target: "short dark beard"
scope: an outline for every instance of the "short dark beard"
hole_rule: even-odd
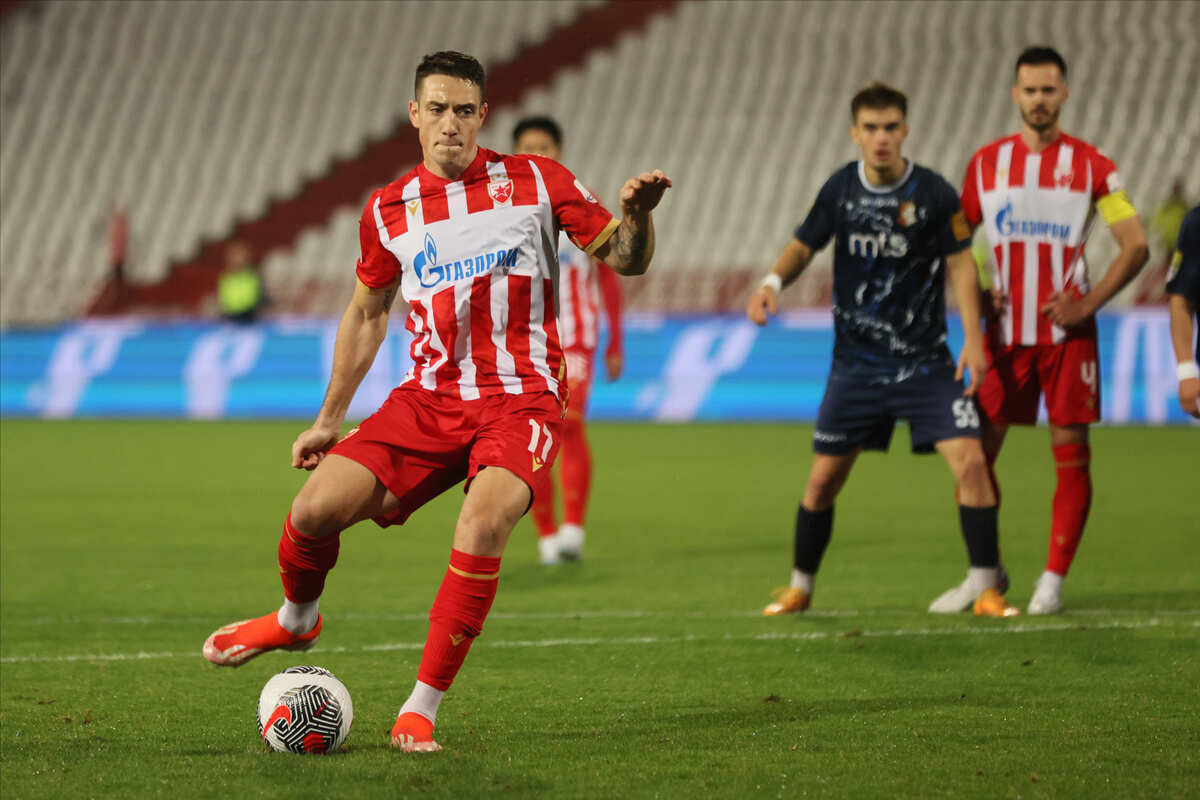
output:
[[[1059,115],[1058,112],[1051,113],[1045,123],[1035,123],[1032,119],[1030,115],[1022,111],[1023,122],[1033,130],[1040,133],[1052,129],[1057,123]]]

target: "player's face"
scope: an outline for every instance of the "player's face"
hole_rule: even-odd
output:
[[[470,81],[455,77],[435,74],[425,77],[421,84],[417,99],[409,103],[410,122],[417,129],[426,167],[443,177],[453,178],[461,174],[476,156],[478,133],[487,114],[487,104],[481,101],[480,87]]]
[[[903,161],[901,154],[901,146],[909,131],[903,113],[897,108],[892,107],[881,109],[861,108],[857,113],[854,125],[850,128],[852,140],[860,147],[863,160],[868,168],[877,172],[892,174],[902,171]]]
[[[1067,84],[1058,66],[1054,64],[1040,64],[1038,65],[1023,65],[1018,69],[1015,84],[1012,90],[1012,96],[1018,106],[1024,123],[1034,131],[1041,132],[1054,128],[1057,124],[1060,110],[1068,95]]]
[[[514,143],[514,152],[518,154],[531,154],[543,156],[556,160],[560,160],[561,152],[551,135],[545,131],[536,129],[526,129]]]

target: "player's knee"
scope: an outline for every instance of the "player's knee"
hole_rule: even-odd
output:
[[[345,521],[332,497],[316,489],[311,490],[307,484],[293,501],[290,512],[292,525],[298,531],[306,536],[323,537],[340,531],[345,525]]]
[[[502,551],[508,535],[517,520],[511,519],[501,510],[490,508],[481,508],[462,515],[459,520],[455,536],[456,546],[466,545],[472,553],[490,553]]]
[[[969,505],[977,505],[984,504],[990,498],[993,502],[991,483],[989,478],[987,461],[981,449],[976,448],[962,454],[953,464],[956,480],[958,484],[962,498]]]
[[[811,511],[823,510],[833,505],[844,481],[839,475],[811,475],[806,487],[803,499],[804,506]]]

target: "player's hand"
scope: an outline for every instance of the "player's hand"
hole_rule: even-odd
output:
[[[965,343],[959,357],[955,377],[955,381],[961,381],[966,371],[970,372],[970,382],[962,394],[968,397],[974,396],[982,385],[988,366],[987,358],[980,343]]]
[[[608,381],[612,382],[618,379],[621,375],[623,371],[623,357],[621,353],[617,352],[606,353],[605,360]]]
[[[777,298],[775,290],[769,286],[761,286],[750,296],[747,306],[747,316],[751,321],[760,326],[765,326],[769,317],[777,314]]]
[[[1040,312],[1057,325],[1065,329],[1074,327],[1085,321],[1090,315],[1085,307],[1083,299],[1066,292],[1054,292],[1048,296],[1046,303],[1040,307]]]
[[[314,470],[340,438],[340,426],[327,426],[315,425],[299,435],[292,446],[292,460],[291,464],[295,469]]]
[[[1178,391],[1180,404],[1183,410],[1193,417],[1200,418],[1200,378],[1191,378],[1180,382]]]
[[[666,190],[672,186],[672,181],[659,169],[652,172],[644,172],[637,176],[626,181],[620,192],[620,201],[622,212],[625,216],[639,216],[647,214],[657,206]]]

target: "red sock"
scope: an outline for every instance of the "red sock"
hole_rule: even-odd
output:
[[[556,533],[557,529],[555,506],[554,479],[549,469],[542,469],[537,474],[539,478],[537,484],[534,488],[534,496],[530,514],[540,537],[550,536]]]
[[[564,521],[569,524],[582,526],[585,518],[591,479],[591,457],[583,420],[569,416],[563,422],[560,448],[558,458],[562,477],[564,501]]]
[[[449,688],[461,666],[474,639],[481,632],[483,623],[490,609],[497,590],[500,558],[471,555],[452,548],[449,566],[430,612],[430,628],[418,672],[418,680],[444,691]]]
[[[1086,444],[1060,445],[1052,448],[1056,464],[1057,484],[1053,502],[1049,552],[1046,569],[1063,576],[1067,574],[1080,541],[1089,511],[1092,494],[1090,474],[1090,447]]]
[[[285,521],[278,549],[278,561],[285,595],[289,601],[300,603],[309,602],[318,598],[323,590],[327,574],[336,563],[340,545],[340,533],[321,538],[307,536],[297,531],[291,522],[290,513]]]

